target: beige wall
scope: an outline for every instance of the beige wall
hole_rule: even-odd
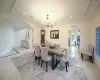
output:
[[[4,55],[5,54],[10,52],[13,48],[14,44],[14,39],[13,41],[14,37],[13,35],[14,33],[12,28],[8,26],[9,27],[3,26],[2,28],[0,24],[0,56]]]
[[[63,47],[67,48],[68,46],[68,31],[70,27],[75,26],[79,27],[80,31],[80,36],[81,34],[80,41],[80,46],[81,44],[80,50],[83,51],[87,49],[87,46],[89,42],[89,38],[88,35],[89,37],[88,32],[88,26],[87,21],[78,21],[80,22],[76,21],[78,22],[67,22],[69,23],[65,22],[67,23],[62,23],[56,24],[53,28],[49,29],[46,29],[46,40],[47,40],[53,43],[57,43],[61,45]],[[58,30],[59,30],[59,39],[50,39],[50,30],[55,30],[53,29]]]
[[[32,44],[40,44],[40,35],[41,27],[40,29],[39,25],[35,25],[34,23],[28,21],[24,21],[26,22],[30,25],[30,29],[31,35],[30,36],[32,37],[30,37],[32,41]]]
[[[40,33],[41,29],[36,27],[37,28],[34,28],[33,36],[34,38],[33,43],[36,44],[40,44],[40,36],[41,38]]]
[[[45,37],[47,42],[47,40],[50,41],[52,43],[60,44],[62,47],[67,47],[68,45],[68,38],[67,40],[68,34],[68,28],[66,24],[61,25],[63,24],[58,24],[60,25],[55,25],[54,27],[49,29],[45,29],[46,33],[46,37]],[[50,39],[50,30],[59,30],[59,39]]]
[[[89,38],[90,43],[94,45],[95,47],[96,45],[96,35],[95,37],[96,32],[97,31],[95,31],[97,27],[100,27],[100,14],[97,14],[91,18],[89,24],[89,28],[90,26],[89,30],[90,36],[90,40]],[[100,70],[100,58],[99,57],[95,55],[95,62],[96,64],[99,68]],[[96,52],[95,51],[95,53],[96,53]]]

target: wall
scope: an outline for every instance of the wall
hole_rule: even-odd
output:
[[[54,27],[49,29],[45,29],[46,33],[46,37],[45,38],[47,42],[47,40],[52,43],[60,44],[60,46],[65,47],[67,47],[68,43],[67,39],[68,40],[67,38],[68,34],[68,28],[66,24],[61,25],[63,24],[58,24],[60,25],[55,25]],[[59,30],[59,39],[50,39],[50,30]]]
[[[20,30],[14,30],[14,47],[18,47],[21,46],[21,40],[25,40],[26,39],[26,35],[27,29],[24,29]]]
[[[13,47],[13,29],[9,27],[0,27],[0,55],[2,55],[11,51]]]
[[[40,44],[41,38],[40,34],[41,28],[37,27],[34,27],[33,36],[33,44]]]
[[[88,28],[88,22],[86,21],[80,21],[74,22],[76,21],[72,22],[74,21],[69,21],[71,22],[61,23],[56,24],[53,28],[49,29],[45,29],[46,31],[46,40],[47,40],[53,43],[57,43],[61,45],[61,46],[66,48],[67,46],[68,48],[68,31],[70,27],[75,26],[79,27],[80,31],[80,36],[81,34],[80,40],[80,44],[81,48],[80,46],[80,51],[84,51],[87,50],[87,46],[89,42]],[[59,39],[58,40],[56,39],[50,39],[50,30],[55,30],[53,29],[57,30],[55,29],[59,30]]]
[[[30,21],[25,21],[30,25],[31,33],[31,37],[30,37],[32,41],[33,46],[35,44],[40,44],[41,37],[40,34],[41,29],[39,24],[28,22]]]
[[[0,27],[0,55],[1,55],[5,54],[9,52],[15,47],[20,47],[21,45],[21,40],[26,40],[26,30],[28,29],[16,30],[11,27],[9,27],[9,24],[7,27],[3,26],[5,27]]]
[[[85,21],[81,21],[71,22],[67,25],[70,27],[75,26],[79,27],[80,31],[80,51],[86,51],[87,49],[88,43],[89,45],[89,40],[88,29],[89,29],[88,25],[88,21],[86,19]]]
[[[95,31],[97,27],[100,27],[100,14],[97,14],[91,17],[93,18],[90,18],[89,27],[90,27],[89,30],[90,39],[89,39],[91,44],[93,44],[95,48],[96,42],[96,35],[95,37],[96,32],[97,31]],[[100,69],[100,59],[97,55],[96,57],[96,51],[95,53],[95,62],[99,69]]]

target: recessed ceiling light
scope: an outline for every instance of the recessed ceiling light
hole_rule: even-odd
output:
[[[23,14],[26,14],[24,11]]]
[[[72,16],[69,17],[72,18]]]

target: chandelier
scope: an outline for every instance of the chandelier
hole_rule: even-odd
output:
[[[43,28],[52,28],[53,26],[51,22],[49,20],[49,15],[47,13],[46,17],[46,21],[43,25]]]

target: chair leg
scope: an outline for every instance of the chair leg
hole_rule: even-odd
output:
[[[81,52],[81,57],[83,61],[83,54]]]
[[[91,60],[91,56],[89,56],[90,61]]]
[[[35,58],[34,62],[36,62],[37,56],[35,56]]]
[[[92,62],[93,64],[93,57],[91,56],[89,56],[89,58]]]
[[[92,63],[94,63],[93,56],[92,58]]]
[[[48,62],[46,62],[46,72],[48,72]]]
[[[40,64],[40,62],[41,58],[39,58],[38,63],[39,66]]]
[[[56,58],[56,65],[58,61]]]
[[[93,64],[93,57],[91,55],[91,60]]]
[[[68,72],[67,67],[67,62],[65,62],[66,70],[66,72]]]
[[[43,61],[42,59],[41,63],[41,67],[42,67]]]
[[[68,68],[69,66],[69,62],[67,60]]]

